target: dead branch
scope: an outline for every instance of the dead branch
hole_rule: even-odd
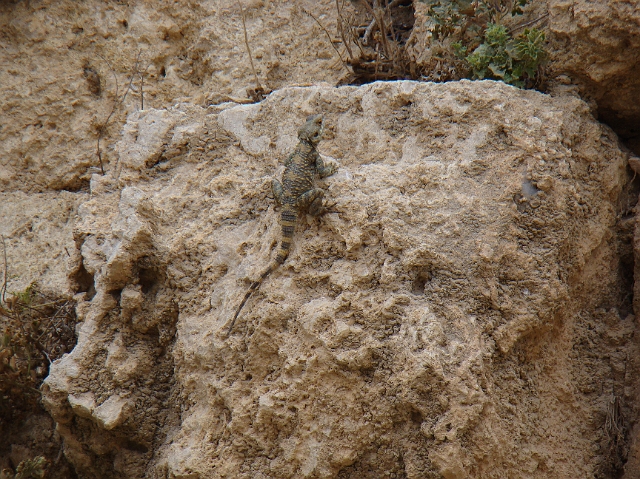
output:
[[[115,71],[107,59],[98,53],[97,55],[108,65],[109,69],[112,74],[114,78],[115,84],[115,91],[114,102],[111,110],[107,118],[100,128],[98,132],[97,145],[97,154],[99,161],[102,175],[105,174],[103,162],[101,154],[100,143],[105,130],[111,118],[115,111],[117,105],[119,90],[118,80]]]
[[[370,23],[366,28],[365,33],[363,37],[363,44],[368,45],[369,39],[373,32],[373,30],[378,23],[377,18],[374,16],[373,20]],[[404,0],[394,0],[388,4],[385,8],[385,13],[389,14],[390,23],[391,21],[391,9],[395,7],[400,4]],[[365,7],[369,7],[368,2]],[[369,8],[370,13],[373,11]]]
[[[136,61],[134,65],[133,73],[130,77],[128,85],[122,98],[119,103],[122,104],[125,100],[128,93],[132,88],[133,81],[135,77],[139,75],[138,67],[140,58],[142,51],[141,49],[136,57]]]
[[[373,0],[373,8],[366,0],[359,3],[365,7],[365,8],[373,18],[375,21],[375,25],[377,25],[380,32],[380,35],[385,57],[388,59],[392,59],[392,53],[389,46],[387,39],[387,34],[382,15],[380,15],[380,11],[382,10],[379,6],[379,0]]]
[[[319,20],[310,12],[302,8],[302,11],[311,17],[320,27],[325,33],[327,36],[329,40],[329,42],[334,49],[338,55],[344,67],[351,73],[345,61],[337,48],[333,43],[332,39],[329,33]]]
[[[6,304],[6,295],[8,276],[8,270],[6,250],[6,245],[4,236],[0,235],[3,245],[4,265],[4,269],[3,284],[1,289],[0,287],[0,296],[2,304]]]
[[[374,28],[377,24],[377,22],[375,18],[373,18],[370,23],[366,28],[363,37],[362,41],[365,46],[368,46],[369,42],[369,39],[372,33]]]
[[[143,73],[142,71],[139,75],[140,77],[140,91],[141,107],[141,111],[144,111],[144,97],[143,93],[144,79],[144,74],[148,70],[148,66]]]
[[[354,58],[353,53],[347,40],[344,31],[344,21],[339,4],[339,0],[336,0],[336,5],[338,17],[338,27],[341,38],[349,55],[351,62],[354,62]]]
[[[252,71],[254,76],[256,87],[256,91],[265,91],[261,84],[258,77],[255,69],[251,51],[248,39],[248,36],[246,26],[245,11],[241,1],[238,2],[240,8],[242,21],[244,34],[244,39],[249,58]]]
[[[101,172],[104,176],[105,172],[101,154],[100,142],[111,119],[117,109],[125,100],[128,93],[131,88],[133,80],[139,73],[138,70],[139,61],[142,51],[140,50],[136,58],[136,62],[134,65],[134,71],[130,78],[126,91],[121,99],[118,98],[119,92],[119,86],[117,76],[114,69],[106,58],[99,54],[98,55],[108,66],[114,77],[116,87],[115,90],[114,101],[110,112],[105,121],[99,129],[97,143],[97,154],[99,159]]]
[[[513,29],[509,30],[509,33],[513,33],[519,30],[528,26],[536,23],[544,19],[549,16],[548,12],[535,19],[525,23],[515,26]]]

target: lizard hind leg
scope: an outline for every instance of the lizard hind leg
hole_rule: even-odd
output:
[[[326,209],[323,205],[323,203],[322,198],[316,198],[311,204],[308,209],[309,214],[313,216],[319,216],[325,213]]]
[[[298,197],[297,202],[298,207],[302,210],[307,210],[310,215],[315,216],[322,214],[325,210],[323,206],[324,190],[317,188],[309,190]]]

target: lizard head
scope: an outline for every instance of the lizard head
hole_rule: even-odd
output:
[[[317,115],[313,115],[308,117],[306,123],[299,129],[298,134],[298,138],[302,141],[310,143],[313,145],[317,145],[321,139],[324,130],[323,117],[320,113]]]

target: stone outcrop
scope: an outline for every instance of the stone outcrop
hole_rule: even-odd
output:
[[[405,83],[331,89],[347,72],[330,42],[338,39],[334,1],[244,1],[247,34],[260,82],[270,89],[327,82],[321,86],[278,90],[261,105],[244,105],[255,82],[246,50],[238,2],[74,2],[0,2],[0,116],[0,231],[6,247],[8,293],[23,291],[32,281],[54,296],[77,296],[79,347],[52,367],[44,399],[58,426],[55,435],[47,417],[32,417],[11,447],[12,463],[34,456],[33,444],[47,442],[47,455],[63,436],[65,454],[83,477],[395,477],[618,477],[633,479],[640,475],[637,370],[633,286],[633,185],[615,134],[589,116],[596,113],[638,153],[638,9],[630,2],[555,1],[535,4],[529,20],[540,16],[552,51],[550,82],[554,98],[489,82],[440,85]],[[292,256],[248,304],[230,340],[221,335],[248,284],[263,268],[279,234],[268,181],[295,140],[295,131],[306,114],[324,111],[329,129],[321,152],[342,162],[340,174],[323,182],[337,211],[320,219],[302,219]],[[424,44],[426,3],[415,3],[415,36]],[[101,175],[97,152],[98,136],[106,175]]]
[[[44,387],[45,401],[65,440],[65,452],[84,477],[276,477],[280,478],[433,477],[589,477],[615,469],[625,451],[617,451],[606,430],[610,397],[621,399],[624,414],[630,415],[635,394],[630,358],[634,325],[618,252],[618,203],[627,178],[626,159],[613,132],[591,119],[587,105],[573,96],[555,98],[493,82],[434,83],[398,82],[336,88],[325,86],[280,89],[260,104],[203,108],[186,105],[131,114],[117,150],[119,163],[107,176],[93,176],[91,198],[81,206],[75,232],[85,270],[95,279],[95,295],[79,296],[79,342],[73,352],[53,365]],[[340,172],[322,182],[335,212],[300,221],[291,256],[248,303],[229,339],[225,330],[247,286],[266,265],[278,237],[277,213],[269,192],[270,179],[296,141],[295,130],[308,114],[324,112],[328,129],[319,151],[340,161]],[[593,353],[608,360],[584,362]]]
[[[0,114],[4,120],[0,132],[0,190],[44,191],[53,189],[75,191],[87,188],[91,175],[100,169],[96,141],[101,137],[101,158],[107,170],[117,158],[112,148],[118,138],[127,115],[136,109],[163,108],[178,102],[187,102],[199,105],[215,104],[234,99],[251,101],[245,90],[256,86],[245,44],[240,4],[244,5],[247,34],[260,84],[272,90],[286,85],[326,81],[335,83],[344,73],[344,68],[322,29],[308,13],[319,19],[325,28],[336,31],[334,0],[283,2],[226,0],[185,4],[168,0],[105,3],[101,1],[75,2],[45,0],[36,3],[7,1],[0,4],[0,61],[9,67],[0,70]]]
[[[640,96],[640,63],[637,58],[640,45],[640,11],[637,3],[618,0],[591,2],[580,0],[555,0],[548,2],[548,21],[553,75],[567,75],[568,81],[579,85],[582,95],[595,102],[599,117],[630,142],[636,153],[640,153],[640,106],[637,101]]]

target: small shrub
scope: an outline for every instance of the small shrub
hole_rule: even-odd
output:
[[[545,47],[545,33],[535,28],[525,29],[523,33],[514,38],[503,23],[508,16],[522,15],[524,8],[531,0],[495,0],[491,1],[475,0],[421,0],[429,4],[429,21],[428,28],[431,34],[430,50],[441,70],[443,64],[449,65],[450,76],[444,80],[465,78],[480,79],[489,78],[502,81],[520,87],[531,87],[540,79],[540,68],[545,62],[548,56]],[[427,72],[424,76],[431,81],[442,79]]]
[[[20,462],[16,469],[15,475],[15,479],[43,479],[45,476],[47,462],[45,458],[41,456],[38,456],[32,459]]]
[[[415,60],[408,50],[408,43],[412,33],[415,21],[415,9],[412,0],[362,0],[357,2],[342,0],[336,0],[338,33],[346,51],[345,67],[352,73],[340,83],[361,84],[379,80],[416,79],[420,77],[415,64]]]
[[[52,298],[39,291],[35,284],[21,292],[8,295],[4,302],[0,301],[0,429],[40,408],[39,401],[40,397],[39,386],[48,373],[50,363],[72,349],[75,344],[75,325],[76,321],[73,301],[68,299]]]
[[[467,50],[458,44],[455,50],[463,57],[470,67],[473,79],[483,79],[487,78],[504,81],[506,83],[523,88],[527,79],[533,80],[539,67],[546,58],[546,52],[544,48],[545,34],[537,29],[525,29],[524,33],[513,39],[504,26],[490,23],[484,35],[484,42],[477,47],[471,54],[464,56]]]

